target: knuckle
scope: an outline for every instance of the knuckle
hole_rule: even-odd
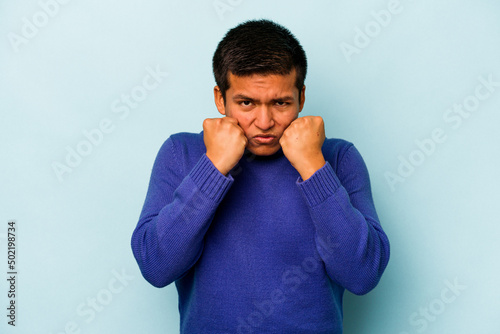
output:
[[[204,120],[203,123],[203,128],[210,128],[212,123],[212,120],[208,118]]]

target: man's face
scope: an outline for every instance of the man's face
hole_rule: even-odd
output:
[[[297,116],[303,107],[305,98],[305,85],[300,92],[295,85],[296,73],[293,69],[289,75],[263,75],[255,74],[248,76],[236,76],[229,72],[229,81],[230,87],[226,92],[226,99],[225,103],[218,87],[214,87],[214,93],[216,105],[221,114],[238,120],[239,125],[243,130],[248,140],[247,148],[252,154],[263,156],[274,154],[280,149],[279,141],[284,131]],[[299,93],[301,96],[299,104]]]

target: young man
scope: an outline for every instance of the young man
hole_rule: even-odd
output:
[[[133,253],[146,280],[158,288],[175,282],[178,291],[181,333],[342,333],[342,297],[345,289],[357,294],[365,294],[376,286],[389,260],[389,242],[382,229],[373,203],[367,169],[359,153],[351,143],[340,139],[325,139],[323,120],[319,117],[298,117],[305,101],[306,56],[298,41],[287,29],[268,20],[246,22],[230,30],[219,44],[213,58],[214,73],[217,85],[214,89],[215,103],[219,112],[226,117],[204,120],[202,134],[180,133],[170,136],[162,146],[155,161],[145,203],[132,239]]]

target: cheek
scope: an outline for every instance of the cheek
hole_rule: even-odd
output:
[[[247,116],[243,115],[237,115],[239,116],[235,117],[238,121],[239,126],[246,132],[247,132],[247,130],[250,126],[252,122],[251,123],[251,119]]]
[[[251,129],[252,120],[246,115],[242,114],[235,114],[230,117],[232,117],[238,120],[238,124],[241,129],[242,127],[242,129],[246,135],[248,135]]]
[[[286,113],[288,114],[279,115],[281,116],[277,118],[277,122],[276,122],[283,131],[298,117],[298,113]]]
[[[239,126],[243,128],[245,126],[250,123],[249,122],[248,117],[244,113],[238,112],[238,110],[232,106],[227,106],[226,109],[226,116],[234,118],[239,121],[238,122]]]

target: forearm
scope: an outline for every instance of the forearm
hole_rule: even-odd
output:
[[[189,175],[185,177],[173,194],[171,200],[162,207],[158,202],[162,200],[162,196],[147,196],[144,208],[141,217],[132,237],[132,248],[136,259],[143,275],[152,285],[159,287],[165,286],[181,277],[192,267],[199,257],[203,249],[203,239],[209,227],[217,207],[232,181],[222,176],[209,161],[204,155]]]
[[[308,180],[300,185],[308,204],[311,216],[316,228],[316,239],[318,251],[324,262],[330,278],[353,293],[360,294],[366,293],[376,286],[387,264],[389,257],[389,242],[380,225],[370,194],[364,189],[354,192],[351,199],[347,191],[342,185],[329,164],[327,164]],[[356,203],[357,208],[353,205],[352,201]]]
[[[335,245],[329,249],[321,249],[320,254],[324,260],[328,274],[335,281],[350,291],[356,294],[365,294],[376,286],[388,262],[389,256],[389,245],[386,235],[381,229],[379,223],[372,217],[366,217],[350,204],[345,188],[340,188],[331,196],[334,197],[311,209],[311,214],[316,227],[316,239],[318,246],[320,240],[327,240],[328,245]]]

